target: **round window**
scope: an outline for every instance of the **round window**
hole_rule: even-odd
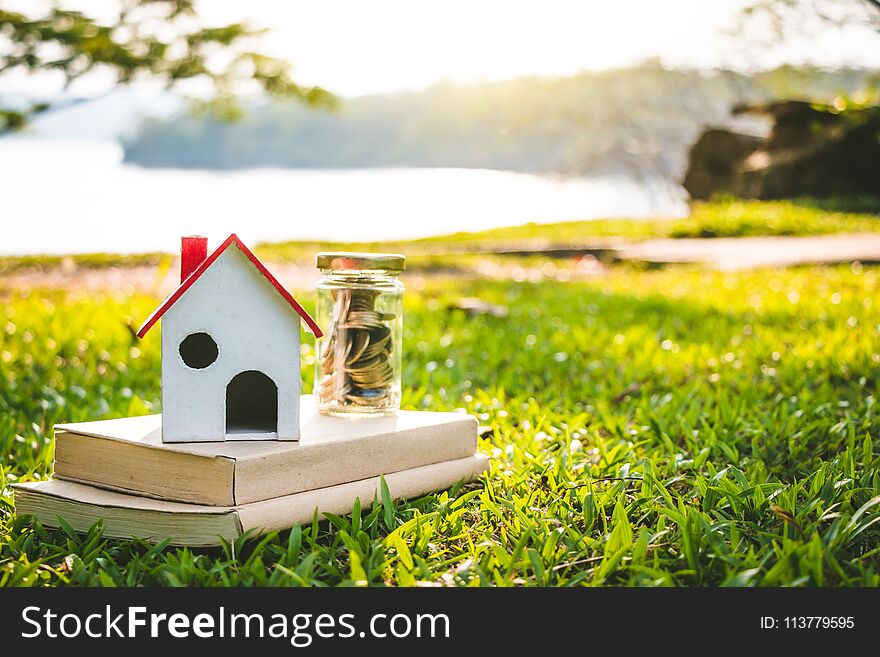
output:
[[[204,332],[197,332],[189,335],[182,341],[179,347],[179,353],[184,363],[189,367],[195,369],[203,369],[215,362],[218,356],[218,346],[212,337],[208,334]]]

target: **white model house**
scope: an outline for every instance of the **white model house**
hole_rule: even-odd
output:
[[[234,233],[208,256],[206,237],[183,237],[181,253],[181,283],[142,325],[137,334],[141,339],[161,317],[162,321],[162,438],[164,442],[244,440],[299,440],[300,366],[300,319],[318,338],[322,335],[318,325]]]

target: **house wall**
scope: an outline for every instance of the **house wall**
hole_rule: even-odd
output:
[[[162,317],[163,441],[168,442],[199,441],[221,441],[226,439],[226,386],[235,375],[243,371],[257,370],[272,378],[278,389],[278,439],[294,440],[299,439],[300,355],[300,318],[233,243],[219,257]],[[188,334],[202,331],[208,333],[217,342],[219,354],[216,361],[205,369],[192,369],[185,365],[179,353],[179,345]],[[263,439],[276,437],[268,434],[246,434],[234,436],[240,439]]]

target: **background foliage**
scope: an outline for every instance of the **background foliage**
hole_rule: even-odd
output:
[[[685,169],[687,150],[705,125],[729,125],[732,105],[793,97],[830,103],[837,96],[876,100],[869,89],[879,87],[877,71],[855,70],[826,71],[786,66],[752,75],[728,71],[671,70],[654,61],[614,71],[587,72],[568,78],[522,78],[501,82],[470,85],[440,84],[424,91],[346,99],[338,113],[313,112],[291,103],[267,103],[251,107],[242,121],[231,124],[207,117],[149,121],[125,145],[127,161],[146,166],[228,168],[256,166],[308,167],[445,166],[586,175],[612,174],[680,179]]]

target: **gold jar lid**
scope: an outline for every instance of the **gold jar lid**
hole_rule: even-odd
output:
[[[352,252],[322,252],[317,254],[316,263],[319,269],[342,271],[371,270],[402,271],[405,267],[405,255],[399,254]]]

